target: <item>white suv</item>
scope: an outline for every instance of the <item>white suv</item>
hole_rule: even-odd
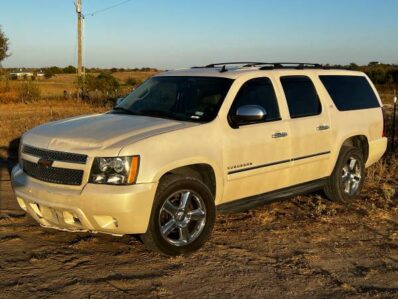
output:
[[[239,211],[251,208],[270,200],[323,188],[329,198],[335,200],[349,200],[360,192],[364,180],[365,168],[379,160],[386,150],[387,140],[383,135],[382,105],[376,90],[366,75],[360,72],[328,69],[315,64],[251,63],[230,63],[166,72],[150,78],[125,98],[109,113],[79,117],[54,122],[37,127],[24,134],[21,144],[19,164],[12,171],[12,181],[19,205],[43,226],[70,231],[91,231],[117,235],[138,234],[148,247],[170,255],[185,253],[199,248],[210,235],[215,221],[216,211]]]

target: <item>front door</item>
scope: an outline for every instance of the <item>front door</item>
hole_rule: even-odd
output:
[[[263,107],[266,111],[267,115],[264,121],[257,123],[249,124],[233,128],[233,126],[228,126],[223,137],[223,148],[225,185],[224,190],[223,202],[228,202],[267,192],[289,186],[290,146],[290,132],[288,120],[282,119],[272,79],[264,77],[249,80],[244,83],[238,93],[233,103],[229,112],[229,116],[236,114],[237,108],[247,105],[257,105]]]

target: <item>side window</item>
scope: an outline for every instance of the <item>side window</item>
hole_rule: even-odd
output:
[[[354,76],[329,75],[325,76],[320,76],[320,79],[324,85],[338,110],[343,111],[372,108],[380,107],[379,102],[367,79],[361,76]]]
[[[321,113],[322,109],[320,101],[317,93],[311,79],[305,76],[286,76],[281,78],[281,82],[283,87],[287,102],[291,119],[292,118],[296,118],[317,115]]]
[[[230,114],[235,114],[237,109],[242,106],[247,105],[257,105],[262,107],[266,110],[267,114],[265,121],[267,122],[270,121],[281,120],[276,96],[272,83],[269,78],[256,78],[248,81],[243,84],[236,97],[231,107]]]

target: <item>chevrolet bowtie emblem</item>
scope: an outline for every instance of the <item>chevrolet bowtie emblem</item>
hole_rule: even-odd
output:
[[[53,164],[55,162],[47,158],[43,157],[38,160],[38,164],[40,167],[47,168],[51,167]]]

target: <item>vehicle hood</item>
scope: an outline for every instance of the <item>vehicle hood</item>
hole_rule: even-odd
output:
[[[103,114],[77,117],[53,122],[34,128],[24,135],[22,143],[41,148],[66,152],[82,153],[91,156],[117,156],[122,148],[140,140],[145,139],[160,134],[185,128],[198,125],[197,123],[185,122],[152,117],[108,113]]]

